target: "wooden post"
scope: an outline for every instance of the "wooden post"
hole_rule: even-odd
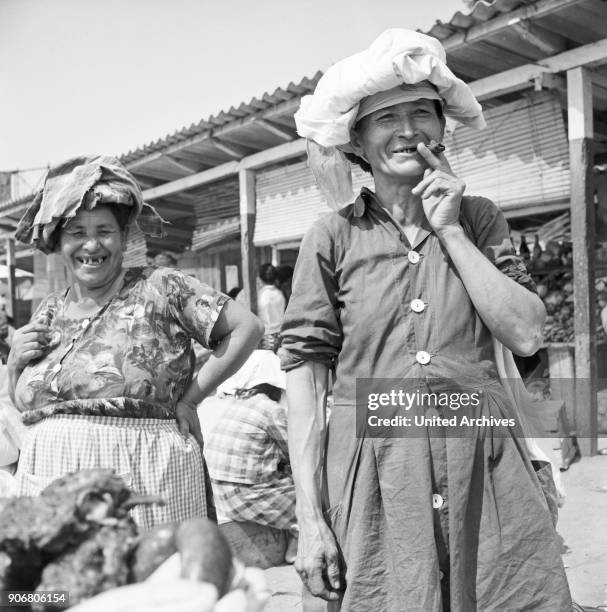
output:
[[[257,298],[255,254],[253,242],[256,216],[256,204],[255,171],[247,169],[240,169],[239,174],[241,241],[242,273],[243,277],[243,289],[248,304],[252,312],[257,313]]]
[[[580,449],[583,455],[592,455],[597,453],[597,387],[595,292],[595,218],[593,172],[593,123],[592,78],[588,69],[580,67],[567,71],[568,123],[568,132],[570,155],[571,189],[571,228],[573,247],[575,358],[576,392],[576,429],[579,434]]]
[[[8,292],[6,308],[6,312],[12,325],[17,327],[16,316],[16,293],[15,270],[15,243],[14,238],[7,238],[6,245],[6,260],[7,272]]]

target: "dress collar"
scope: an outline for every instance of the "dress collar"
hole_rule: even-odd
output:
[[[381,211],[398,230],[404,236],[399,225],[394,219],[389,211],[380,204],[374,192],[364,186],[353,205],[353,216],[359,218],[363,216],[368,208],[372,208]],[[414,243],[410,245],[410,248],[417,248],[433,231],[425,217],[416,236]]]

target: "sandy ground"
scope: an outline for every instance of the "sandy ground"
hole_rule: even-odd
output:
[[[579,603],[589,606],[607,605],[607,456],[599,456],[591,458],[586,458],[575,464],[566,472],[562,474],[566,490],[567,497],[565,505],[560,509],[558,530],[563,538],[568,549],[563,557],[573,597]],[[273,594],[265,612],[280,612],[301,611],[301,583],[292,566],[283,565],[266,570],[266,577]],[[603,440],[600,446],[607,447],[607,440]]]
[[[607,456],[596,456],[591,458],[585,458],[571,466],[569,470],[562,474],[566,490],[567,498],[559,513],[558,530],[569,550],[563,556],[573,598],[582,605],[607,606]],[[607,447],[607,440],[601,439],[599,447]]]

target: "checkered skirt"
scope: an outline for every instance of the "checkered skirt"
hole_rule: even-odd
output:
[[[292,478],[286,477],[267,482],[250,485],[231,483],[212,479],[213,489],[218,518],[221,523],[226,520],[241,521],[248,521],[280,529],[291,529],[296,525],[295,508],[295,490]]]
[[[140,527],[147,529],[159,524],[206,516],[205,489],[201,449],[191,435],[186,442],[178,431],[176,421],[169,420],[71,415],[54,415],[31,426],[24,441],[16,475],[19,495],[36,495],[55,479],[67,473],[90,468],[112,468],[135,491],[140,494],[159,495],[165,499],[166,505],[139,506],[132,510],[132,516]]]

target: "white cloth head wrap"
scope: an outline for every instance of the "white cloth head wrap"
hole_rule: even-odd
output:
[[[362,101],[365,114],[399,102],[397,98],[374,96],[402,85],[418,85],[419,98],[442,99],[447,130],[453,130],[459,123],[479,130],[485,127],[482,109],[469,87],[452,73],[446,64],[446,52],[438,40],[418,32],[404,29],[389,29],[384,32],[365,50],[336,63],[321,77],[313,94],[303,97],[299,109],[294,115],[298,134],[308,139],[308,161],[317,183],[331,208],[337,209],[353,200],[350,166],[340,149],[348,150],[351,129],[361,116],[359,112]],[[368,104],[369,100],[381,105]]]
[[[300,136],[313,140],[324,147],[344,145],[350,141],[350,131],[357,117],[361,100],[374,94],[391,89],[403,83],[411,85],[427,81],[434,85],[444,103],[443,110],[449,129],[461,124],[480,129],[485,126],[481,107],[468,86],[453,74],[446,64],[446,53],[440,42],[436,39],[418,32],[402,29],[389,29],[384,32],[365,50],[338,62],[328,69],[319,81],[314,94],[302,97],[300,108],[295,115],[297,131]]]
[[[257,349],[250,356],[240,369],[233,375],[221,384],[217,390],[222,393],[233,395],[237,389],[250,389],[260,384],[270,384],[285,391],[286,387],[286,373],[280,369],[280,360],[273,351]]]

